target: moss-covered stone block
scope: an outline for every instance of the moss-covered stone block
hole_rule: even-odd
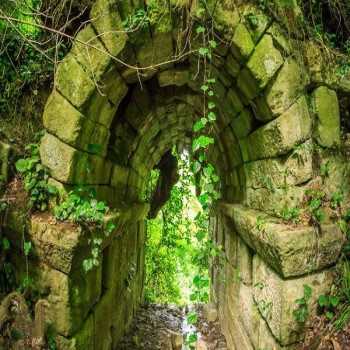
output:
[[[316,126],[316,137],[317,141],[321,146],[328,147],[337,147],[340,143],[340,119],[339,104],[336,92],[330,89],[325,86],[322,86],[313,91],[314,107],[317,119]]]
[[[231,126],[237,138],[239,139],[247,137],[253,130],[254,120],[254,118],[252,114],[248,109],[244,109],[231,123]]]
[[[9,173],[9,166],[11,147],[7,144],[1,141],[0,142],[0,186],[1,188],[1,183],[5,183],[8,181]]]
[[[90,119],[83,115],[76,109],[56,90],[50,96],[46,105],[43,117],[44,125],[47,131],[56,136],[61,140],[74,147],[81,150],[98,154],[104,156],[106,155],[109,138],[109,130],[103,126],[95,123]]]
[[[231,51],[234,57],[240,62],[247,60],[254,49],[255,46],[251,36],[248,30],[244,24],[240,23],[235,29],[231,44]]]
[[[245,23],[246,27],[250,33],[254,43],[257,43],[268,28],[271,22],[272,22],[272,18],[265,13],[263,11],[253,4],[248,3],[244,3],[240,10],[241,14],[242,20]]]
[[[222,203],[220,206],[224,214],[234,220],[234,226],[236,231],[247,244],[270,266],[283,278],[287,278],[317,271],[334,264],[337,260],[341,251],[344,241],[344,235],[337,225],[333,224],[331,229],[326,226],[323,228],[322,233],[318,235],[315,227],[299,225],[289,225],[284,223],[279,219],[266,215],[263,211],[253,210],[244,206]],[[318,248],[322,246],[322,251]]]
[[[229,109],[227,112],[233,117],[240,113],[243,109],[244,107],[239,95],[237,93],[236,89],[232,88],[230,88],[227,93],[226,97],[225,98],[227,101],[227,106]]]
[[[250,71],[245,66],[240,72],[237,79],[237,85],[245,99],[248,101],[250,101],[258,96],[260,92],[259,84],[258,83]]]
[[[242,169],[243,173],[241,177],[244,182],[246,188],[251,188],[255,189],[264,188],[271,189],[282,188],[289,185],[290,186],[297,185],[305,183],[313,177],[312,145],[312,141],[309,140],[301,145],[292,154],[285,157],[265,159],[245,163]]]
[[[169,69],[158,74],[158,80],[160,87],[170,86],[172,85],[179,86],[187,85],[190,79],[190,74],[189,70],[185,69]]]
[[[121,102],[126,95],[128,91],[128,87],[115,66],[112,66],[102,77],[101,81],[99,85],[99,89],[105,94],[107,95],[109,101],[114,105],[118,107]],[[103,118],[99,118],[104,125],[109,126],[111,121],[109,120],[103,121]]]
[[[58,66],[55,78],[55,86],[62,94],[66,98],[77,108],[82,111],[95,91],[96,89],[96,85],[90,77],[88,73],[84,71],[83,67],[77,62],[76,58],[72,54],[68,54],[62,62]]]
[[[67,275],[57,270],[52,269],[43,264],[38,267],[38,276],[35,281],[40,293],[48,294],[46,298],[49,303],[49,308],[47,312],[48,318],[53,324],[58,333],[67,337],[72,335],[82,327],[84,320],[99,298],[101,293],[101,265],[85,274],[84,273],[82,266],[78,266],[76,270]]]
[[[284,60],[280,52],[274,45],[272,37],[269,35],[265,35],[260,41],[256,47],[254,51],[247,64],[247,67],[254,78],[260,90],[266,87],[266,86],[273,77],[278,70],[282,65]]]
[[[74,44],[70,52],[82,66],[86,72],[90,75],[93,81],[98,82],[103,74],[105,73],[112,61],[110,54],[106,49],[100,39],[100,38],[94,30],[93,26],[90,24],[78,33],[78,34],[74,42]]]
[[[107,291],[103,296],[94,308],[93,314],[94,320],[94,336],[95,350],[107,350],[111,349],[112,341],[112,336],[111,332],[112,328],[113,313],[117,311],[117,296],[113,292]]]
[[[227,56],[224,68],[226,72],[232,76],[233,78],[237,78],[238,75],[240,70],[240,65],[236,59],[235,59],[231,53]]]
[[[33,215],[30,221],[30,228],[29,232],[35,253],[40,259],[44,263],[54,269],[69,275],[73,268],[82,263],[84,257],[84,253],[79,253],[79,250],[87,250],[87,238],[81,228],[70,223],[53,223],[53,218],[49,215],[44,216],[38,215]]]
[[[295,147],[310,138],[312,121],[309,112],[307,103],[305,97],[301,97],[284,113],[278,118],[261,127],[252,133],[245,139],[240,140],[240,144],[242,151],[243,157],[245,161],[251,160],[255,160],[283,155],[290,151]]]
[[[127,39],[127,35],[123,27],[118,8],[119,4],[115,1],[111,0],[99,0],[94,3],[90,13],[90,18],[93,26],[96,30],[100,38],[103,42],[107,49],[111,55],[116,56],[122,51],[125,46]],[[121,2],[126,4],[126,1]],[[132,12],[128,13],[131,14]]]
[[[275,80],[270,83],[265,91],[264,96],[257,99],[257,105],[258,109],[257,118],[263,121],[268,121],[280,115],[290,107],[304,91],[307,80],[307,72],[302,68],[298,62],[291,58],[288,58],[281,69],[278,73]]]
[[[244,204],[253,209],[260,210],[277,217],[282,217],[284,211],[287,209],[301,208],[303,204],[305,196],[305,187],[293,186],[288,186],[281,188],[270,188],[268,183],[266,187],[254,189],[250,188],[246,189],[243,202]]]
[[[50,169],[51,175],[52,177],[61,182],[67,184],[92,184],[109,184],[111,169],[111,163],[105,159],[94,155],[79,151],[61,141],[53,135],[46,133],[41,142],[40,151],[42,163]]]
[[[310,318],[316,315],[318,303],[318,297],[323,294],[328,294],[335,278],[334,271],[328,270],[290,280],[283,280],[261,259],[255,254],[253,261],[254,291],[254,299],[261,314],[267,323],[272,333],[282,345],[287,345],[295,343],[303,339],[305,329],[304,324],[297,321],[293,313],[299,306],[295,300],[304,298],[304,286],[306,285],[310,287],[312,291],[311,297],[307,304],[309,315]]]

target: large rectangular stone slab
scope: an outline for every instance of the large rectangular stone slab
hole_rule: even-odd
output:
[[[73,271],[68,275],[54,269],[49,268],[46,264],[41,264],[37,269],[37,275],[35,282],[40,292],[44,294],[48,294],[46,298],[49,303],[49,308],[47,312],[48,319],[52,321],[55,328],[58,333],[66,337],[72,335],[79,330],[88,314],[92,309],[99,298],[101,293],[101,265],[97,267],[85,274],[82,267],[78,270]]]
[[[287,153],[295,147],[310,138],[312,122],[305,97],[302,97],[284,113],[278,118],[261,127],[252,133],[245,139],[240,140],[240,142],[243,158],[245,161],[249,161],[273,157],[285,154]]]
[[[312,290],[312,295],[307,305],[310,318],[316,315],[319,295],[328,294],[334,281],[335,275],[333,270],[327,270],[295,279],[291,279],[285,280],[281,278],[261,259],[256,255],[253,260],[254,295],[254,299],[261,314],[267,323],[271,331],[278,341],[283,345],[287,345],[295,343],[303,339],[305,328],[305,324],[297,321],[293,313],[299,306],[295,300],[304,298],[304,285],[309,286]]]
[[[256,252],[280,275],[285,278],[289,277],[298,276],[325,268],[336,263],[341,251],[345,238],[338,225],[333,224],[321,226],[321,234],[318,234],[316,228],[311,226],[293,225],[283,224],[281,220],[268,216],[264,212],[250,209],[240,205],[221,203],[220,207],[226,215],[233,219],[235,228],[237,232],[250,247]]]
[[[304,91],[307,80],[307,75],[305,69],[295,60],[291,58],[288,58],[278,73],[275,80],[272,81],[268,86],[263,96],[257,99],[257,107],[258,109],[257,118],[263,121],[268,121],[280,115],[288,109]]]
[[[316,135],[317,141],[321,146],[328,147],[337,147],[340,143],[340,119],[339,104],[336,92],[330,89],[325,86],[321,86],[313,92],[313,99],[314,107],[317,119],[316,122]]]
[[[79,151],[61,141],[56,137],[46,132],[42,140],[40,150],[41,157],[43,164],[49,168],[52,177],[61,182],[67,184],[91,184],[109,184],[111,171],[111,162],[98,156]]]

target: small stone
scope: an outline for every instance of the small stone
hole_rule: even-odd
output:
[[[202,339],[198,339],[200,340],[197,340],[195,349],[198,350],[208,350],[208,345],[207,347],[206,341],[205,343]]]
[[[207,321],[210,322],[214,322],[216,321],[218,317],[218,313],[216,308],[214,304],[211,303],[209,304],[204,305],[203,310],[203,314]]]

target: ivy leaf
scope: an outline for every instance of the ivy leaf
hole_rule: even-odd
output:
[[[201,163],[197,161],[195,161],[192,166],[192,169],[195,174],[199,172],[201,168]]]
[[[196,28],[196,33],[198,34],[206,32],[205,31],[205,27],[201,26],[200,26]]]
[[[210,54],[209,49],[205,47],[203,47],[198,50],[198,51],[201,56],[209,56]]]
[[[329,303],[328,302],[328,297],[325,295],[320,295],[318,301],[319,306],[323,308],[323,307],[327,307]]]
[[[215,121],[217,118],[215,113],[211,111],[211,112],[208,113],[208,117],[209,121]]]
[[[31,242],[24,242],[23,247],[24,248],[24,252],[25,256],[28,256],[31,250],[32,246]]]
[[[15,165],[18,172],[23,173],[28,170],[29,163],[27,159],[19,159],[16,163]]]
[[[202,135],[195,139],[194,139],[192,147],[194,152],[202,148],[207,148],[209,145],[214,144],[214,139],[210,137]]]
[[[214,109],[216,106],[217,105],[213,102],[211,101],[209,102],[208,103],[208,109]]]
[[[211,47],[211,48],[215,49],[217,46],[217,42],[213,40],[211,40],[210,39],[209,44]]]
[[[191,325],[193,325],[197,323],[198,321],[198,317],[196,313],[197,312],[190,312],[187,316],[187,323]]]
[[[330,296],[330,304],[335,308],[339,305],[340,299],[339,301],[339,297],[335,296]]]

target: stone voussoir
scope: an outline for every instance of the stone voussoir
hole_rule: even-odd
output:
[[[97,124],[82,114],[55,89],[50,96],[46,105],[43,117],[44,125],[47,131],[56,136],[64,142],[74,147],[83,151],[98,154],[102,156],[106,156],[110,132],[104,125]]]

